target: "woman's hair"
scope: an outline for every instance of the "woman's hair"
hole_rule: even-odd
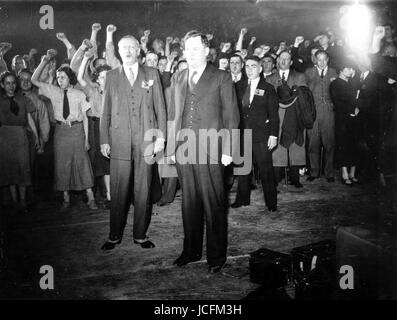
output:
[[[92,74],[92,81],[96,82],[98,78],[100,73],[104,71],[110,71],[111,69],[112,68],[108,65],[102,65],[95,69],[97,70]]]
[[[15,91],[16,93],[19,89],[19,84],[17,75],[13,72],[9,71],[4,71],[4,72],[0,74],[0,83],[4,84],[6,77],[11,76],[13,76],[16,82],[16,87]],[[3,87],[0,86],[0,92],[3,93],[5,92],[3,88]]]
[[[14,72],[8,71],[6,71],[4,72],[0,75],[0,81],[3,85],[4,84],[5,78],[9,76],[13,76],[15,79],[16,81],[18,78]]]
[[[63,72],[68,76],[70,84],[74,86],[75,85],[77,84],[77,78],[74,72],[70,67],[66,66],[62,66],[56,70],[57,74],[59,72]]]
[[[15,55],[12,60],[11,64],[12,70],[15,70],[15,66],[17,61],[17,59],[21,58],[23,60],[24,64],[24,68],[28,67],[27,66],[27,64],[22,55]]]

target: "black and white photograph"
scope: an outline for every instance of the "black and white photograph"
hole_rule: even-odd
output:
[[[114,0],[19,0],[0,2],[0,300],[127,300],[144,309],[147,319],[257,319],[251,311],[266,302],[397,300],[397,2],[372,0],[164,0],[158,1]]]

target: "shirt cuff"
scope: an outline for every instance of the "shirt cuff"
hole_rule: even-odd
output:
[[[278,139],[278,137],[270,135],[269,137],[274,137],[272,138]]]

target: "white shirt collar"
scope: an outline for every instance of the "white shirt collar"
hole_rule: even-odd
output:
[[[317,71],[318,69],[318,74],[321,76],[322,69],[320,69],[316,64]],[[328,66],[327,66],[322,70],[324,70],[324,74],[325,76],[328,70]]]
[[[134,78],[137,79],[138,71],[139,67],[138,69],[138,62],[137,62],[132,65],[133,66],[123,64],[123,68],[125,73],[127,76],[127,78],[130,72],[131,67],[134,74]]]
[[[286,82],[287,81],[289,76],[290,70],[291,69],[286,69],[288,70],[279,70],[279,74],[281,79],[282,79],[283,72],[285,76],[285,78]]]
[[[242,72],[240,72],[237,76],[233,74],[232,73],[232,78],[234,82],[237,82],[241,80],[242,76]]]
[[[260,80],[260,77],[255,78],[257,79],[249,80],[250,82],[250,103],[251,103],[254,97],[255,92],[257,88],[258,84]]]
[[[196,83],[199,80],[205,69],[207,65],[208,64],[204,64],[202,67],[195,69],[197,68],[193,68],[189,66],[189,78],[193,73],[195,71],[198,73],[195,75]]]
[[[365,80],[369,73],[369,70],[368,70],[363,73],[362,74],[363,80]]]

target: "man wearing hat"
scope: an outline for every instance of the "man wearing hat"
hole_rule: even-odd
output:
[[[281,181],[282,168],[289,167],[289,177],[292,185],[298,188],[303,187],[299,180],[299,167],[305,166],[306,162],[304,132],[303,133],[303,141],[293,141],[285,145],[280,141],[273,153],[273,162],[276,179],[277,182]],[[294,86],[307,86],[304,74],[295,71],[290,69],[292,65],[291,55],[289,51],[284,51],[279,54],[277,61],[277,72],[266,78],[267,82],[273,85],[276,90],[280,86],[287,86],[291,88]],[[280,122],[279,137],[281,137],[282,129],[285,125],[284,120],[288,106],[286,109],[285,105],[279,105],[279,114]],[[290,125],[296,126],[297,120],[293,119],[293,117],[288,117],[291,120]]]
[[[259,169],[260,176],[262,183],[265,201],[268,210],[272,212],[277,210],[277,191],[274,177],[272,153],[273,149],[277,146],[277,139],[279,128],[278,101],[277,95],[272,85],[268,84],[264,78],[260,76],[262,70],[260,57],[255,56],[251,56],[247,58],[245,70],[248,78],[245,83],[246,89],[244,94],[240,102],[241,107],[240,111],[241,129],[248,129],[252,130],[252,157]],[[236,200],[232,205],[233,209],[250,204],[250,175],[245,175],[238,178],[238,187]]]

